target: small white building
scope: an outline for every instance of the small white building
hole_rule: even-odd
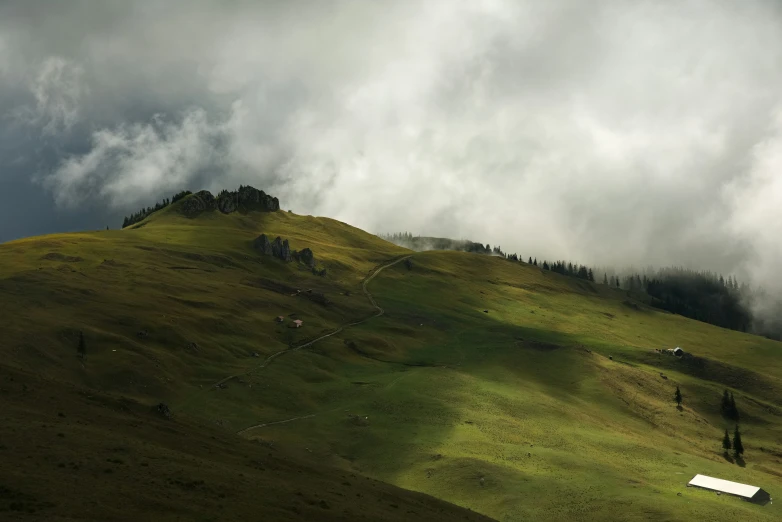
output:
[[[688,487],[695,487],[732,495],[754,503],[763,504],[772,501],[769,493],[758,487],[729,481],[698,474],[688,483]]]

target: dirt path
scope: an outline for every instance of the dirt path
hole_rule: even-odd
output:
[[[180,407],[190,403],[193,398],[209,390],[213,390],[220,385],[225,383],[233,379],[245,376],[262,369],[268,366],[273,360],[286,354],[306,348],[324,339],[338,334],[347,328],[361,324],[369,320],[382,316],[384,311],[376,302],[367,288],[368,283],[386,268],[393,266],[411,257],[411,255],[407,255],[378,266],[364,280],[362,284],[362,290],[372,306],[376,308],[376,313],[373,315],[364,319],[343,325],[331,332],[323,335],[315,339],[294,347],[279,351],[270,355],[259,364],[244,372],[226,377],[212,384],[207,388],[191,395]]]

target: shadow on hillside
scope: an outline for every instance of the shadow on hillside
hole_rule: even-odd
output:
[[[687,374],[702,380],[712,382],[755,395],[773,403],[782,392],[777,383],[769,379],[764,375],[742,368],[704,357],[696,356],[679,358],[657,353],[649,350],[638,350],[632,352],[628,352],[626,356],[634,361],[663,369],[676,371]]]
[[[725,460],[731,464],[734,464],[735,462],[728,452],[723,452],[722,456]]]

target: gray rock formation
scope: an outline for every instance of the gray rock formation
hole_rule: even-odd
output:
[[[237,192],[238,207],[250,210],[275,211],[280,210],[279,200],[275,197],[266,194],[262,191],[249,186],[241,186]]]
[[[296,256],[299,261],[304,264],[311,268],[315,266],[314,254],[309,248],[305,248],[298,252]]]
[[[205,211],[215,209],[215,197],[209,192],[204,190],[196,193],[185,199],[179,209],[181,213],[188,217],[195,217]]]
[[[253,247],[258,251],[264,255],[270,255],[289,263],[292,259],[292,254],[288,240],[283,240],[278,236],[273,241],[269,241],[268,237],[264,234],[262,234],[253,241]]]
[[[272,245],[268,238],[265,234],[261,234],[258,238],[255,239],[253,243],[253,247],[260,252],[265,255],[273,255]]]
[[[232,213],[238,210],[238,193],[226,191],[222,191],[216,199],[217,209],[221,212],[225,214]]]
[[[262,234],[253,241],[253,248],[260,253],[267,256],[272,256],[289,263],[290,261],[295,260],[306,265],[316,274],[325,275],[325,269],[321,273],[315,269],[315,263],[314,254],[311,249],[305,248],[300,251],[291,250],[288,239],[284,240],[278,236],[271,242],[266,234]]]
[[[283,259],[282,252],[282,241],[280,237],[278,235],[272,243],[272,255],[280,259]]]
[[[180,212],[188,217],[194,217],[204,211],[217,210],[226,214],[236,212],[247,212],[254,211],[271,212],[276,211],[280,208],[278,199],[250,186],[240,186],[239,191],[232,191],[222,190],[216,198],[209,192],[204,190],[196,193],[185,199],[180,208]]]

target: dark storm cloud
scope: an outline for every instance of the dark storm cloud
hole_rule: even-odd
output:
[[[775,2],[581,2],[494,1],[344,2],[13,2],[0,5],[0,110],[4,134],[13,135],[15,146],[0,149],[2,183],[18,192],[3,191],[4,207],[12,208],[22,188],[56,200],[58,216],[87,205],[104,215],[126,211],[186,187],[217,189],[250,183],[270,191],[296,212],[328,215],[374,231],[406,230],[441,236],[468,237],[527,255],[577,259],[603,265],[686,265],[736,273],[766,285],[778,285],[774,270],[782,260],[782,248],[774,233],[782,222],[782,178],[776,173],[782,160],[782,18]],[[20,218],[17,231],[34,231]]]

